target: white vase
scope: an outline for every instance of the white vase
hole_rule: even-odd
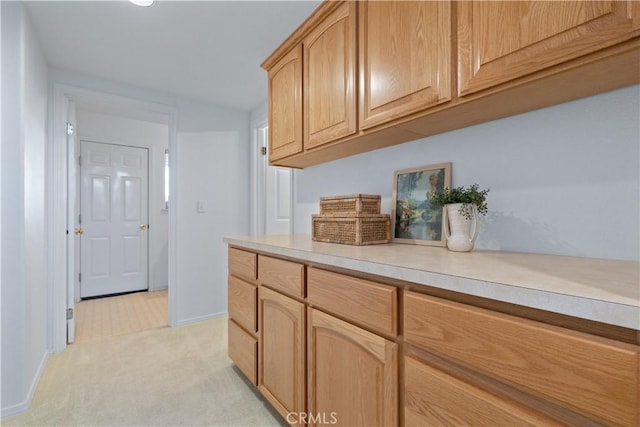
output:
[[[449,250],[460,252],[468,252],[473,249],[478,232],[478,212],[475,204],[466,204],[471,215],[471,219],[465,218],[459,211],[463,203],[445,204],[443,218],[445,235],[447,239],[447,246]]]

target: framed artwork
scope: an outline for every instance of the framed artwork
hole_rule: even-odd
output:
[[[430,197],[434,192],[439,192],[445,188],[451,188],[451,163],[442,163],[421,167],[394,171],[391,224],[392,230],[392,242],[439,246],[446,246],[446,240],[443,227],[442,208],[431,208]]]

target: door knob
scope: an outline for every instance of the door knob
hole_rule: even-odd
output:
[[[138,227],[142,230],[146,230],[147,229],[147,225],[146,224],[142,224]]]
[[[75,228],[74,233],[77,235],[82,235],[84,231],[81,227],[77,227],[79,228]]]

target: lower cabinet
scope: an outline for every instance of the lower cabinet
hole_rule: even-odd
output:
[[[236,324],[234,320],[229,319],[228,326],[228,354],[237,366],[253,384],[257,384],[257,358],[258,346],[256,338],[249,334]]]
[[[524,315],[510,306],[467,298],[428,295],[416,286],[393,286],[358,276],[339,273],[298,262],[238,250],[230,251],[228,349],[230,358],[290,425],[382,426],[444,426],[481,425],[502,426],[607,425],[640,426],[640,351],[638,331],[614,329],[573,318],[560,320],[542,312]]]
[[[309,357],[308,400],[309,425],[326,424],[349,426],[398,426],[397,402],[398,390],[397,391],[398,377],[397,344],[318,310],[308,309],[308,353]]]
[[[406,343],[489,378],[493,382],[511,387],[558,408],[554,416],[563,419],[581,418],[578,422],[611,425],[638,425],[638,403],[639,383],[637,369],[638,346],[633,345],[485,309],[413,292],[405,292],[404,297],[404,336]],[[472,392],[470,386],[465,394],[447,393],[449,398],[458,402],[457,414],[463,417],[476,417],[467,402]],[[417,368],[414,363],[414,371],[422,372],[432,382],[436,377],[442,384],[444,376],[437,377],[432,371]],[[405,371],[408,379],[411,371]],[[428,385],[437,388],[441,386]]]
[[[297,422],[300,414],[304,414],[305,410],[305,305],[291,298],[264,287],[259,288],[259,307],[261,331],[260,336],[259,367],[259,388],[262,393],[283,417],[289,421]]]
[[[507,426],[550,426],[563,425],[524,406],[499,397],[480,388],[462,381],[439,370],[410,357],[405,357],[404,361],[405,371],[405,425],[418,427],[427,426],[460,426],[464,425]]]

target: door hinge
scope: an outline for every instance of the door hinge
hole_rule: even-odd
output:
[[[73,308],[67,308],[66,313],[66,319],[69,320],[73,319],[74,315],[74,313]]]
[[[264,147],[259,147],[261,148],[260,152],[261,150],[261,155],[264,156],[266,156],[267,152],[267,148],[263,146]]]
[[[66,131],[67,135],[73,135],[74,131],[74,127],[72,123],[67,122],[66,125]]]
[[[78,282],[81,282],[82,276],[81,277],[81,272],[79,272],[78,277]]]
[[[82,223],[81,220],[81,214],[79,214],[78,217],[78,224],[80,225]]]

